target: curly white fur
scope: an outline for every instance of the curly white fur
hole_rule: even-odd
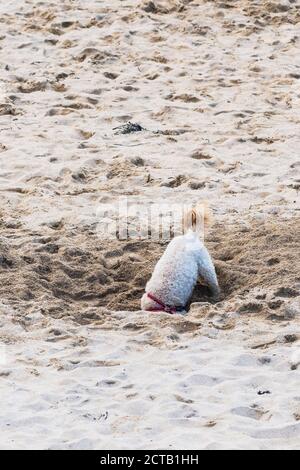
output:
[[[209,286],[214,295],[218,295],[220,291],[214,265],[208,251],[196,233],[190,229],[185,235],[174,238],[170,243],[155,268],[152,276],[146,287],[146,292],[143,297],[141,303],[143,310],[159,309],[160,305],[148,297],[147,293],[152,294],[157,299],[167,306],[184,308],[188,304],[199,277]]]

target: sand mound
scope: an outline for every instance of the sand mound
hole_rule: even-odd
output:
[[[86,231],[65,233],[63,228],[57,228],[52,236],[29,236],[25,244],[2,237],[0,247],[0,294],[2,299],[17,308],[22,308],[24,312],[41,305],[44,312],[55,317],[71,316],[75,319],[84,314],[88,318],[93,310],[92,318],[99,315],[102,307],[111,310],[138,310],[140,306],[140,299],[154,266],[164,249],[164,243],[156,243],[149,241],[115,241],[103,243],[93,232]],[[275,315],[283,315],[286,301],[300,295],[300,244],[299,240],[300,220],[279,222],[273,219],[265,224],[256,221],[248,225],[215,225],[212,229],[207,244],[215,260],[222,290],[222,301],[214,305],[207,288],[199,284],[191,301],[210,305],[209,311],[217,313],[235,311],[247,313],[259,313],[266,316]]]

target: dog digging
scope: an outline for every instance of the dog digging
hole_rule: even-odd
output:
[[[92,308],[98,310],[100,316],[102,307],[109,311],[128,311],[140,309],[140,300],[155,265],[164,251],[167,243],[148,240],[140,241],[121,241],[115,240],[104,242],[89,230],[73,231],[68,232],[64,226],[49,236],[31,236],[30,242],[26,241],[26,249],[21,243],[13,242],[17,237],[5,239],[3,235],[0,247],[0,292],[3,302],[12,303],[16,309],[26,313],[41,305],[44,312],[55,317],[69,316],[73,318],[77,315]],[[300,219],[278,224],[275,219],[266,226],[254,223],[247,232],[238,224],[227,226],[219,223],[212,227],[206,241],[215,263],[222,293],[219,302],[215,303],[207,287],[201,284],[201,279],[195,290],[191,302],[210,305],[211,312],[223,313],[236,311],[243,315],[261,315],[272,318],[284,319],[288,309],[287,304],[300,295],[299,261],[300,245],[299,239]],[[267,262],[275,257],[277,261],[275,264]],[[17,227],[13,232],[19,232]]]

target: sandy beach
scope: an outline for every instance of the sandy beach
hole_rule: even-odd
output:
[[[0,449],[300,449],[300,239],[300,1],[200,0],[133,1],[107,0],[9,0],[0,6]],[[215,221],[205,235],[206,243],[214,259],[222,292],[219,302],[214,302],[204,287],[197,285],[189,311],[185,316],[140,312],[140,299],[155,264],[168,242],[151,238],[122,240],[101,236],[102,207],[115,207],[123,200],[157,206],[208,201]]]

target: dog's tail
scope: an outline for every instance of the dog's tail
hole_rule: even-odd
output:
[[[212,221],[212,215],[207,203],[203,202],[191,207],[184,210],[183,221],[183,225],[184,233],[189,232],[187,231],[192,231],[198,234],[203,233],[207,226],[211,225]]]

